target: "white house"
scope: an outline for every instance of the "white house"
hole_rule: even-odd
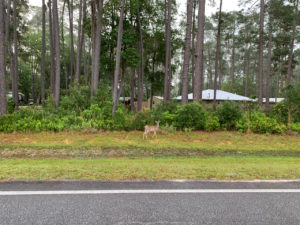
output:
[[[219,101],[232,101],[249,102],[253,102],[254,100],[244,96],[239,95],[224,91],[220,90],[217,90],[216,95],[216,100]],[[210,89],[206,90],[203,90],[202,95],[202,100],[205,101],[213,101],[214,99],[214,90]],[[193,93],[192,93],[188,95],[188,99],[189,101],[193,101]],[[181,101],[182,97],[183,96],[179,96],[175,98],[176,100]]]

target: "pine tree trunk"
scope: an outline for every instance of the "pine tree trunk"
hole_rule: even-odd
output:
[[[60,97],[60,47],[59,30],[59,26],[58,9],[57,0],[53,0],[53,25],[55,50],[55,57],[56,55],[55,62],[55,88],[54,95],[56,107],[59,107]]]
[[[80,0],[79,9],[79,13],[78,30],[77,47],[77,55],[76,62],[75,79],[75,83],[78,84],[80,83],[81,64],[82,48],[82,38],[83,40],[82,33],[82,10],[83,0]]]
[[[194,0],[193,11],[193,18],[192,35],[192,65],[191,63],[192,71],[191,77],[192,83],[192,90],[194,90],[195,78],[195,57],[196,51],[195,46],[195,42],[196,34],[195,36],[196,28],[196,12],[197,0]]]
[[[53,8],[52,5],[52,1],[50,0],[48,1],[49,15],[49,26],[50,44],[50,58],[51,56],[50,63],[50,91],[52,96],[54,96],[55,84],[55,53],[54,40],[53,23],[53,19],[52,12]]]
[[[83,67],[84,71],[84,84],[87,85],[88,85],[88,70],[87,59],[86,55],[87,57],[87,52],[86,47],[84,41],[85,43],[85,37],[83,37],[84,40],[83,45],[83,63],[84,69]]]
[[[218,20],[218,26],[217,41],[216,52],[215,65],[215,69],[214,86],[214,101],[213,99],[214,105],[214,109],[216,106],[216,100],[217,90],[218,82],[217,84],[218,74],[219,64],[220,52],[221,34],[221,29],[222,11],[222,6],[223,0],[220,0],[220,4]]]
[[[271,75],[272,57],[272,23],[273,22],[269,21],[269,25],[268,44],[268,63],[267,67],[266,88],[266,97],[265,110],[267,113],[270,109],[270,104],[269,99],[271,95],[271,87],[272,82],[271,79]],[[270,19],[271,21],[271,16]]]
[[[91,93],[94,97],[99,86],[99,70],[100,62],[101,42],[101,38],[102,24],[103,4],[103,0],[99,1],[95,2],[96,9],[95,11],[97,12],[96,21],[97,21],[94,28],[95,30],[94,38],[93,42],[92,47],[94,47],[92,51],[93,51],[92,70],[92,82]]]
[[[92,54],[91,59],[92,63],[91,61],[91,96],[93,96],[97,93],[92,93],[96,91],[93,90],[94,82],[94,72],[95,56],[96,32],[96,17],[97,11],[96,2],[94,1],[89,2],[91,3],[91,50]]]
[[[66,63],[65,50],[65,46],[64,29],[64,20],[65,8],[66,0],[64,0],[62,13],[61,20],[61,30],[62,46],[62,56],[63,64],[65,79],[65,84],[66,92],[67,94],[68,86],[68,79],[69,79],[67,66]]]
[[[131,68],[130,79],[130,100],[131,112],[134,112],[135,110],[135,67],[132,66]],[[133,21],[133,19],[131,16],[131,33],[133,34],[135,33],[135,29]],[[131,2],[130,0],[130,4],[132,4]]]
[[[293,23],[292,33],[292,37],[290,42],[290,46],[289,51],[290,49],[288,60],[288,64],[287,81],[287,86],[289,86],[290,85],[293,71],[292,63],[293,63],[294,45],[296,33],[297,23],[298,14],[299,0],[297,0],[295,6],[295,13]]]
[[[125,89],[125,69],[124,65],[122,65],[121,76],[120,88],[118,92],[118,98],[119,100],[121,96]],[[123,103],[125,103],[125,97],[123,96],[122,95],[123,99]]]
[[[84,73],[85,85],[87,86],[89,82],[89,74],[90,68],[89,70],[90,66],[90,57],[86,57],[89,56],[90,56],[91,50],[91,45],[89,41],[88,42],[89,46],[88,53],[85,49],[84,65]],[[86,50],[86,47],[85,48]]]
[[[138,111],[140,111],[142,110],[143,96],[143,89],[144,71],[144,55],[143,38],[141,21],[140,14],[140,10],[138,13],[137,20],[138,18],[139,36],[139,49],[141,60],[141,62],[139,66],[138,81]]]
[[[5,25],[5,56],[6,58],[9,54],[10,38],[10,33],[9,29],[10,25],[10,16],[11,4],[11,0],[8,0],[7,2],[6,11],[7,11],[5,16],[7,17],[5,19],[4,17]]]
[[[118,87],[120,70],[121,52],[122,43],[123,31],[123,20],[124,16],[125,0],[122,0],[121,3],[120,17],[119,22],[118,35],[117,44],[116,61],[114,77],[113,96],[113,102],[112,115],[114,118],[114,114],[116,110],[118,102]]]
[[[153,91],[154,93],[153,86],[151,83],[150,94],[150,110],[154,109],[153,108],[153,96],[154,95]],[[154,52],[152,60],[152,74],[156,73],[155,72],[156,56],[156,52]]]
[[[42,0],[42,47],[41,64],[41,99],[42,103],[44,102],[45,98],[45,64],[46,46],[46,11],[45,0]]]
[[[18,85],[18,48],[17,29],[17,11],[16,4],[17,4],[16,0],[14,0],[13,3],[13,31],[14,49],[13,59],[14,63],[14,70],[12,82],[13,90],[13,96],[16,110],[18,110],[19,104]]]
[[[83,24],[82,26],[82,30],[81,35],[82,39],[81,40],[81,45],[83,57],[83,63],[84,75],[85,85],[89,84],[88,83],[87,81],[88,79],[88,69],[86,57],[87,53],[86,55],[86,43],[85,43],[86,41],[85,32],[83,28]],[[87,7],[86,1],[83,1],[83,23],[86,19]]]
[[[233,90],[235,86],[235,42],[233,38],[232,54],[231,61],[231,79]]]
[[[259,38],[259,54],[258,69],[259,67],[258,76],[258,101],[260,106],[262,107],[263,103],[263,68],[264,64],[263,60],[264,60],[263,56],[264,42],[264,0],[261,0],[260,3],[260,19]]]
[[[248,97],[249,97],[249,81],[250,65],[250,46],[248,46],[246,52],[246,71],[245,86],[245,96]]]
[[[198,23],[197,44],[196,49],[195,59],[196,57],[195,72],[195,78],[194,91],[193,89],[194,95],[194,102],[198,102],[203,99],[202,98],[203,82],[203,77],[204,69],[203,71],[204,59],[203,55],[204,45],[204,35],[205,15],[205,0],[200,0],[199,2]]]
[[[186,33],[185,46],[184,61],[183,65],[182,82],[182,104],[187,104],[188,102],[188,85],[189,87],[188,78],[189,70],[191,51],[191,38],[192,26],[193,6],[193,0],[188,0],[187,5],[187,18]]]
[[[213,87],[213,73],[211,56],[210,47],[208,49],[208,62],[209,66],[208,64],[209,74],[209,89],[212,89]]]
[[[220,90],[222,89],[223,79],[223,71],[224,73],[223,68],[223,63],[224,63],[222,59],[223,58],[222,55],[222,53],[219,59],[219,76],[218,89]]]
[[[71,44],[70,51],[70,82],[72,85],[73,81],[74,65],[75,60],[74,51],[74,43],[73,26],[73,0],[68,0],[69,19],[70,41],[70,46]]]
[[[33,57],[30,57],[31,61],[31,69],[32,83],[31,81],[32,85],[31,87],[32,87],[31,91],[32,89],[32,98],[34,103],[38,102],[37,101],[36,90],[36,81],[37,81],[35,72],[35,68],[34,61]]]
[[[6,96],[6,88],[5,69],[5,43],[4,45],[5,40],[4,31],[5,31],[4,26],[4,2],[2,1],[0,1],[0,120],[2,116],[6,114],[7,109]],[[8,21],[5,22],[8,23]]]
[[[172,70],[171,66],[171,57],[172,59],[171,52],[171,22],[172,4],[172,0],[167,0],[168,2],[167,4],[166,0],[165,1],[165,19],[166,29],[165,27],[166,33],[166,49],[165,68],[164,87],[164,99],[165,101],[169,101],[171,97],[170,91],[171,87]]]
[[[134,112],[135,110],[135,69],[133,66],[131,69],[130,84],[130,95],[131,99],[130,101],[131,107],[131,111]]]

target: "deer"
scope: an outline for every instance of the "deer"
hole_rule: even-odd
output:
[[[156,134],[159,129],[160,129],[159,127],[160,121],[156,121],[156,126],[150,126],[146,125],[144,128],[143,140],[144,140],[146,136],[146,140],[147,138],[147,134],[151,132],[153,132],[153,138],[154,136],[157,137],[157,134]]]

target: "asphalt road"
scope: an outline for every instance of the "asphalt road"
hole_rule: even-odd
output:
[[[157,182],[100,182],[84,181],[80,182],[10,182],[0,183],[0,224],[6,225],[57,224],[65,225],[88,224],[105,224],[109,225],[116,224],[130,224],[134,225],[147,224],[193,225],[219,224],[238,225],[247,224],[251,225],[266,224],[275,225],[279,224],[286,225],[300,225],[300,182],[236,182],[232,183],[220,182],[161,181]]]

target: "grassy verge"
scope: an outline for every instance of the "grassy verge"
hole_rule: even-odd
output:
[[[7,159],[0,160],[0,180],[60,180],[64,179],[70,180],[87,179],[92,180],[96,179],[107,180],[124,180],[147,179],[159,180],[162,179],[202,179],[235,180],[270,179],[300,179],[300,159],[286,157],[282,158],[274,157],[205,157],[203,158],[163,158],[155,159],[151,158],[135,159],[124,158],[116,159],[74,159],[44,160],[20,159],[15,160]]]
[[[300,136],[261,135],[255,134],[243,134],[236,132],[217,132],[213,133],[201,132],[189,132],[191,133],[178,132],[170,134],[159,134],[158,138],[145,140],[142,139],[142,132],[99,132],[95,133],[73,132],[67,132],[57,133],[46,132],[42,133],[22,133],[6,134],[0,133],[0,157],[5,158],[22,158],[26,157],[33,158],[57,158],[90,157],[130,157],[193,156],[209,156],[232,155],[241,155],[245,156],[252,155],[279,156],[300,156]]]
[[[212,133],[200,132],[177,132],[169,134],[159,134],[157,139],[142,140],[142,132],[98,132],[94,133],[80,132],[64,132],[58,133],[44,132],[42,133],[20,133],[6,134],[0,133],[0,180],[61,180],[68,179],[72,180],[97,179],[103,180],[168,179],[201,179],[234,180],[273,179],[300,179],[300,136],[261,135],[253,134],[243,134],[236,132],[216,132]]]

